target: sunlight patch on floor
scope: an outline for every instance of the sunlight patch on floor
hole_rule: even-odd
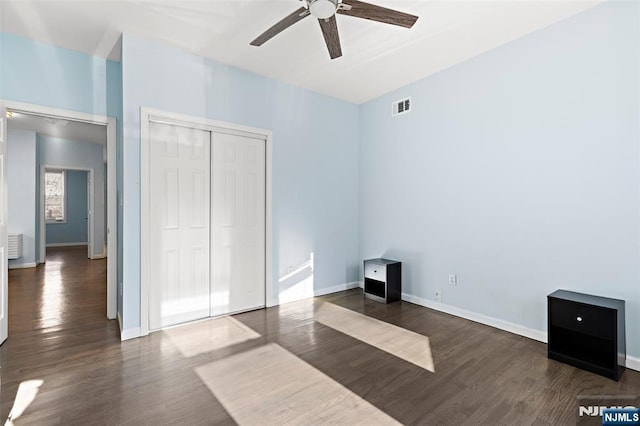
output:
[[[340,384],[275,343],[271,343],[195,368],[196,372],[214,395],[238,424],[298,424],[302,425],[329,424],[395,425],[399,423],[392,418]]]
[[[43,380],[29,380],[20,383],[17,391],[15,400],[4,426],[9,426],[13,425],[15,420],[19,418],[30,404],[34,401],[41,385],[44,383]]]
[[[62,313],[65,311],[66,297],[64,290],[64,285],[63,278],[58,268],[51,271],[47,270],[42,291],[41,302],[42,304],[40,310],[42,317],[40,321],[43,328],[48,328],[58,326],[62,323],[63,317]]]
[[[430,345],[428,337],[362,314],[325,301],[315,312],[315,321],[393,355],[427,370],[431,372],[435,371]]]
[[[184,357],[191,357],[200,354],[213,351],[261,337],[259,334],[239,321],[229,316],[217,318],[163,330],[163,332],[181,352]]]
[[[305,299],[312,298],[314,294],[314,253],[311,252],[308,260],[300,265],[294,270],[290,270],[286,275],[279,278],[279,303],[282,304]]]

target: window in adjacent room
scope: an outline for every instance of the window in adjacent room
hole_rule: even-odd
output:
[[[66,220],[65,208],[66,204],[65,177],[65,171],[45,171],[45,220],[48,222],[65,222]]]

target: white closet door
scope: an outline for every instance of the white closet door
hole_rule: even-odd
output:
[[[150,127],[150,248],[150,275],[149,326],[151,330],[210,316],[210,271],[209,267],[210,251],[210,132],[151,122]]]
[[[217,315],[249,310],[265,306],[265,140],[213,132],[212,184],[212,208],[211,315]]]

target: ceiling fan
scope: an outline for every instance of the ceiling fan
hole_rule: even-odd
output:
[[[342,56],[341,45],[336,20],[336,13],[399,26],[411,29],[419,17],[357,0],[300,0],[306,2],[306,6],[301,7],[284,18],[268,29],[249,44],[255,46],[260,46],[284,30],[308,16],[317,17],[331,60]]]

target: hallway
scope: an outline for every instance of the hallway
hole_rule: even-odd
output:
[[[91,354],[98,353],[121,343],[117,323],[106,319],[106,260],[88,260],[86,246],[47,248],[47,262],[35,268],[9,270],[9,337],[0,349],[1,399],[0,411],[3,421],[7,418],[19,385],[26,380],[41,380],[46,376],[45,385],[40,391],[45,391],[54,379],[78,381],[79,376],[88,374],[87,368],[92,361]],[[69,368],[65,367],[68,361],[73,361]]]
[[[47,262],[35,268],[15,269],[9,271],[9,334],[10,338],[42,340],[38,336],[46,335],[46,340],[55,341],[57,345],[66,346],[70,343],[67,339],[72,335],[76,339],[86,341],[101,341],[109,337],[117,336],[117,324],[106,320],[106,259],[94,260],[87,259],[87,246],[47,248]],[[91,331],[87,336],[82,334]],[[103,327],[103,333],[98,332]]]

